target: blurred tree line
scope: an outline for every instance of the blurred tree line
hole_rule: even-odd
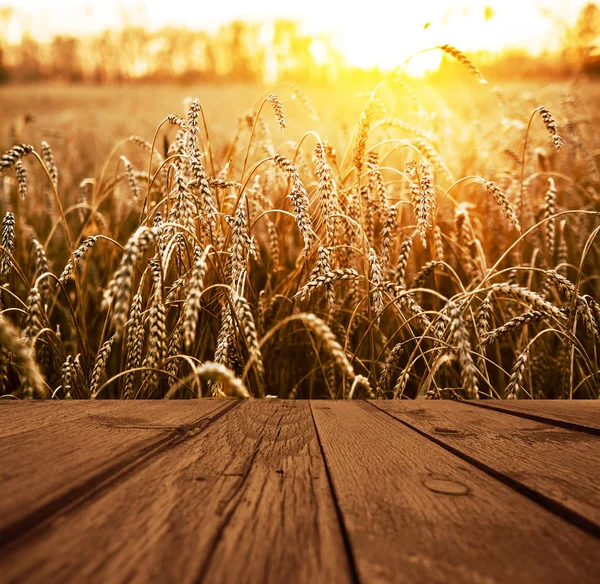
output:
[[[0,8],[0,83],[51,80],[70,82],[112,83],[128,81],[235,82],[287,81],[326,83],[348,78],[355,80],[377,78],[381,73],[376,69],[362,71],[347,66],[326,35],[314,37],[303,34],[297,21],[280,20],[270,25],[235,21],[223,26],[215,34],[174,27],[153,31],[130,25],[89,37],[55,36],[48,42],[41,43],[28,32],[23,33],[19,42],[11,44],[6,41],[8,28],[14,15],[12,8]],[[570,77],[581,72],[600,76],[600,10],[595,2],[587,2],[574,25],[570,25],[548,10],[546,16],[553,19],[561,50],[538,59],[519,49],[508,50],[501,55],[481,53],[473,56],[484,72],[493,78],[512,77]],[[460,65],[447,57],[432,78],[451,76]]]
[[[110,83],[135,80],[196,82],[201,81],[225,81],[248,82],[284,80],[289,81],[332,81],[344,67],[343,58],[334,49],[326,35],[316,37],[303,35],[298,22],[283,20],[276,21],[271,25],[235,21],[223,26],[214,34],[182,28],[166,28],[156,31],[149,31],[142,27],[128,26],[118,30],[107,30],[95,36],[81,38],[64,35],[54,36],[48,43],[41,43],[26,31],[18,43],[10,44],[4,41],[11,16],[11,9],[0,9],[0,82],[26,82],[49,79],[70,82]]]
[[[538,56],[532,56],[525,48],[508,48],[499,53],[491,53],[483,51],[468,54],[486,76],[493,80],[508,79],[572,79],[582,75],[600,76],[600,8],[596,2],[588,2],[581,9],[575,23],[571,24],[552,11],[541,7],[542,14],[554,23],[554,45],[560,48],[555,51],[548,51]],[[461,73],[462,64],[445,55],[439,69],[428,76],[433,81],[451,78]]]

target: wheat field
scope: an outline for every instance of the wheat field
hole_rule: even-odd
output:
[[[96,100],[75,121],[69,117],[68,92],[32,98],[23,114],[24,96],[16,90],[1,119],[2,141],[10,140],[0,161],[1,184],[0,311],[0,394],[4,398],[117,399],[219,396],[302,398],[598,398],[600,393],[599,344],[600,141],[594,104],[597,88],[576,84],[503,90],[486,81],[475,65],[453,46],[442,48],[464,66],[464,77],[434,92],[396,71],[370,90],[341,96],[341,89],[318,92],[315,101],[299,87],[200,89],[198,98],[178,99],[179,111],[166,109],[174,95],[144,102],[144,88],[137,88],[129,106]],[[146,115],[139,134],[120,133],[142,112]],[[33,121],[44,108],[54,108],[53,127]]]

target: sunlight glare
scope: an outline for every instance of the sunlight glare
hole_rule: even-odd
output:
[[[288,19],[300,22],[302,34],[312,35],[315,40],[310,50],[318,62],[328,59],[329,55],[322,42],[317,40],[319,35],[330,34],[333,46],[352,67],[394,69],[420,50],[443,44],[455,45],[465,52],[480,51],[498,52],[510,48],[520,48],[536,54],[544,50],[555,50],[559,41],[552,15],[559,15],[564,23],[573,22],[586,0],[545,0],[543,4],[536,0],[423,0],[413,4],[383,0],[371,0],[367,9],[361,5],[326,3],[321,0],[305,0],[301,3],[282,3],[278,0],[256,0],[251,4],[241,0],[222,0],[216,10],[207,11],[204,3],[190,3],[185,0],[113,0],[98,2],[73,0],[0,0],[0,4],[11,4],[19,13],[19,33],[27,32],[37,38],[47,39],[54,34],[94,34],[109,27],[120,27],[127,24],[155,30],[168,26],[185,26],[193,29],[214,31],[224,24],[235,19],[271,23],[278,19]],[[410,60],[407,72],[419,76],[438,67],[442,56],[433,51]],[[17,35],[16,23],[4,32],[13,41]]]

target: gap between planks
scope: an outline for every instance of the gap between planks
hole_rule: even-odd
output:
[[[411,582],[543,582],[592,581],[600,577],[600,568],[594,560],[594,554],[600,553],[600,542],[593,536],[575,527],[453,453],[368,403],[312,401],[311,405],[323,449],[355,557],[360,580],[364,582],[406,581]]]
[[[185,583],[225,581],[246,582],[279,582],[283,573],[288,581],[354,584],[333,504],[332,493],[325,471],[308,402],[246,401],[173,448],[165,449],[84,503],[46,521],[44,532],[32,533],[30,539],[0,554],[0,573],[10,581],[46,582],[50,581],[133,582],[159,581]]]
[[[536,400],[519,400],[521,401],[488,403],[481,401],[465,401],[459,402],[466,404],[487,409],[568,429],[600,436],[600,400],[544,400],[540,402]]]
[[[112,487],[161,453],[182,443],[217,420],[239,404],[239,402],[231,401],[220,404],[194,421],[178,426],[166,435],[152,437],[133,444],[131,449],[118,456],[116,461],[104,466],[100,472],[90,474],[86,476],[74,486],[66,489],[58,489],[59,494],[46,501],[40,506],[0,527],[0,550],[20,545],[21,541],[32,535],[37,536],[44,528],[46,523],[57,515],[73,510]],[[163,430],[163,426],[145,426],[144,429]],[[75,417],[70,422],[78,421],[81,417]],[[36,477],[41,481],[43,477]]]
[[[553,425],[520,416],[503,416],[507,412],[489,408],[470,408],[463,402],[432,402],[425,408],[417,402],[382,402],[369,401],[367,403],[451,453],[472,465],[573,525],[595,537],[600,539],[600,495],[596,479],[600,472],[600,439],[569,429],[552,430]]]

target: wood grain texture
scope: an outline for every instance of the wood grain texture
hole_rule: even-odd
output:
[[[352,582],[350,568],[308,402],[247,401],[234,408],[203,430],[170,449],[160,453],[99,495],[74,509],[66,509],[17,546],[9,546],[0,557],[0,572],[7,581],[47,582],[282,582]]]
[[[60,401],[56,400],[32,400],[12,401],[6,400],[0,400],[0,438],[37,430],[49,426],[79,419],[95,413],[107,414],[119,407],[120,402],[114,402],[83,400]]]
[[[311,402],[318,433],[361,582],[561,582],[598,581],[600,569],[596,560],[600,552],[600,541],[563,520],[379,410],[369,403],[332,402]]]
[[[473,458],[501,474],[562,505],[566,508],[600,526],[600,437],[558,427],[490,410],[450,401],[423,402],[375,401],[376,406]]]
[[[595,430],[600,435],[600,400],[525,400],[493,401],[489,400],[479,404],[502,411],[506,411],[537,418],[541,421],[564,423],[574,426],[574,429],[588,429]]]
[[[104,407],[61,408],[59,403],[40,409],[45,412],[46,419],[43,425],[33,422],[26,431],[5,435],[0,438],[0,481],[4,496],[0,497],[0,546],[26,527],[22,522],[42,520],[42,516],[53,511],[44,507],[64,498],[68,501],[83,495],[79,492],[87,483],[96,484],[99,476],[107,475],[137,461],[145,451],[178,436],[178,427],[200,422],[223,408],[232,406],[230,402],[214,400],[181,402],[163,402],[159,401],[107,403]],[[18,403],[0,408],[5,414],[15,407],[18,414],[31,409]],[[74,416],[75,411],[88,414]],[[66,502],[59,502],[54,507],[61,506]],[[17,419],[17,413],[11,419]]]

